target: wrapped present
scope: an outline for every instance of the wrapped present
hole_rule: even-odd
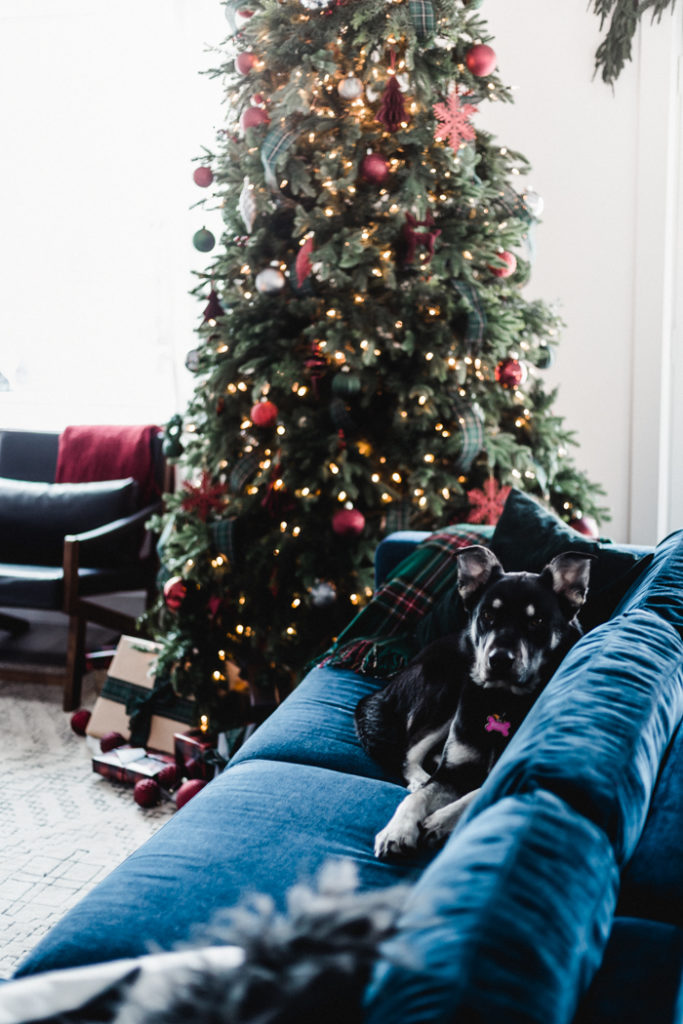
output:
[[[157,684],[154,672],[155,662],[161,648],[157,643],[127,636],[121,636],[102,691],[96,702],[86,731],[88,735],[99,738],[111,731],[118,732],[135,746],[147,747],[152,750],[173,754],[175,747],[175,734],[198,724],[195,700],[177,697],[169,683]]]
[[[216,755],[217,737],[200,730],[192,730],[188,732],[175,734],[175,760],[181,772],[190,778],[197,778],[208,780],[214,777],[216,767],[219,761]]]
[[[168,754],[154,753],[149,753],[143,748],[125,745],[109,752],[95,755],[92,760],[93,771],[118,782],[134,784],[141,779],[155,779],[163,769],[170,764],[175,766],[175,758]]]

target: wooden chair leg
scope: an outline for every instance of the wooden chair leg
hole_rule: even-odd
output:
[[[63,711],[74,711],[80,704],[82,679],[85,667],[85,640],[86,622],[79,614],[71,614],[69,620],[67,651],[66,672],[63,693]]]

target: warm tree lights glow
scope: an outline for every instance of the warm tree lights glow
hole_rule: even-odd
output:
[[[164,644],[159,669],[215,723],[229,725],[232,711],[225,662],[234,662],[249,681],[262,688],[288,684],[371,595],[373,552],[382,535],[398,527],[433,528],[468,518],[470,492],[491,480],[526,488],[570,519],[577,508],[596,514],[594,489],[566,456],[570,436],[553,411],[541,377],[557,339],[558,319],[544,303],[524,298],[533,215],[516,177],[529,169],[523,156],[497,143],[477,121],[482,105],[512,99],[493,62],[490,36],[473,0],[255,0],[225,7],[232,27],[214,74],[225,84],[225,120],[200,162],[213,173],[198,202],[221,211],[225,230],[195,291],[208,313],[198,327],[195,392],[184,419],[182,466],[203,519],[174,496],[160,525],[163,572],[187,583],[186,599],[173,612],[159,600],[157,634]],[[482,63],[467,56],[478,45],[489,58],[484,75]]]

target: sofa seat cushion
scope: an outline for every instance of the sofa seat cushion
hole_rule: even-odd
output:
[[[353,714],[358,700],[382,686],[384,682],[341,669],[314,668],[270,718],[266,720],[236,753],[230,764],[259,758],[313,765],[372,778],[383,779],[402,785],[401,779],[386,774],[379,765],[364,752],[355,733]]]
[[[345,858],[356,864],[361,888],[374,888],[416,878],[424,866],[425,857],[395,866],[377,861],[372,854],[373,838],[393,812],[403,792],[390,784],[309,766],[254,760],[231,767],[211,782],[154,835],[72,909],[33,950],[17,973],[24,974],[139,955],[155,946],[167,950],[201,932],[218,909],[233,906],[252,893],[270,894],[281,911],[285,908],[284,893],[299,880],[313,882],[324,862]]]
[[[455,1021],[489,1024],[569,1024],[581,994],[587,989],[601,960],[610,929],[618,885],[618,872],[611,846],[603,831],[550,793],[538,792],[503,799],[496,807],[490,807],[452,836],[411,892],[396,935],[386,943],[367,993],[367,1024],[428,1024]]]
[[[54,565],[62,565],[64,536],[88,531],[132,514],[138,507],[139,486],[132,478],[76,484],[55,484],[0,478],[0,561],[8,563]],[[107,549],[98,550],[98,564],[107,565]],[[116,560],[121,561],[120,545],[116,547]]]
[[[631,857],[642,832],[660,764],[683,714],[683,642],[672,626],[650,611],[633,611],[596,628],[573,647],[492,772],[467,814],[474,815],[504,796],[541,789],[551,790],[603,829],[612,840],[620,867]]]

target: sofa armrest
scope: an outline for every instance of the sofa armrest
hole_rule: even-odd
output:
[[[87,549],[88,545],[100,540],[122,536],[135,531],[149,519],[151,515],[158,513],[161,509],[161,503],[154,503],[128,516],[120,518],[96,528],[77,534],[67,534],[64,539],[65,544],[76,544],[83,549]]]
[[[379,587],[390,575],[399,563],[405,558],[412,553],[416,546],[430,536],[427,531],[407,531],[395,531],[382,539],[375,552],[375,588]]]

